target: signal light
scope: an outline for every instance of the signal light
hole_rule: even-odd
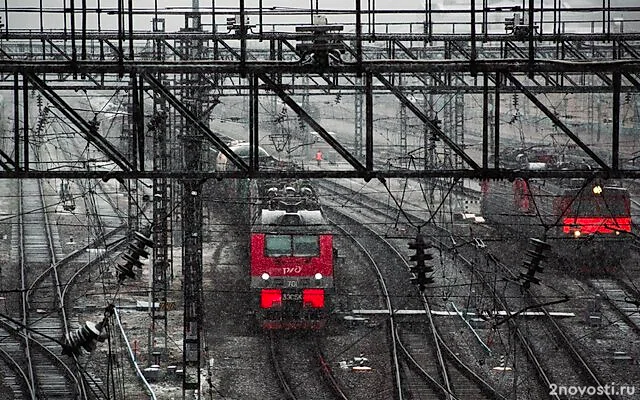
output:
[[[303,289],[303,307],[319,308],[323,308],[325,303],[324,293],[324,289],[320,288],[311,288],[307,289]]]
[[[116,264],[116,271],[118,274],[118,282],[121,283],[127,278],[135,279],[134,267],[141,267],[142,265],[141,257],[148,259],[149,257],[149,253],[146,249],[147,246],[152,247],[154,242],[148,237],[138,231],[134,231],[133,235],[134,237],[132,242],[128,244],[127,250],[122,254],[120,259]]]
[[[427,247],[422,234],[417,234],[415,241],[409,243],[408,245],[409,249],[415,250],[415,254],[410,256],[409,260],[416,263],[416,265],[409,268],[411,275],[411,283],[419,285],[420,292],[425,289],[425,285],[433,283],[433,279],[425,275],[434,271],[432,267],[425,265],[425,261],[432,260],[434,256],[424,251]]]
[[[282,305],[282,289],[262,289],[261,296],[260,300],[261,308],[266,309],[268,308],[279,307]]]
[[[601,185],[597,184],[592,188],[592,192],[596,195],[600,195],[602,192],[603,190]]]
[[[543,253],[550,249],[550,245],[544,241],[534,238],[530,238],[529,240],[533,247],[533,249],[528,249],[525,254],[531,259],[523,261],[523,264],[527,269],[526,273],[520,273],[520,278],[523,281],[522,286],[525,288],[530,288],[531,283],[540,284],[540,279],[535,277],[536,272],[543,272],[543,267],[539,264],[547,257]]]

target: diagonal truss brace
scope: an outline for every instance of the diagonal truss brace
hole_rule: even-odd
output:
[[[401,90],[392,84],[380,73],[374,73],[374,76],[388,89],[395,95],[398,100],[415,114],[423,123],[427,124],[434,133],[471,167],[475,170],[479,170],[480,166],[461,148],[453,141],[436,125],[429,119],[427,115],[423,112],[403,94]]]
[[[256,75],[287,104],[302,120],[308,124],[334,149],[348,162],[358,171],[365,171],[365,167],[347,150],[335,139],[319,124],[299,105],[274,81],[265,74],[259,73]],[[240,58],[240,54],[223,41],[219,40],[220,43],[233,55],[238,58]]]
[[[3,159],[4,157],[4,161],[0,159],[0,166],[6,171],[12,171],[17,168],[16,167],[16,162],[7,154],[4,151],[0,150],[0,157],[1,155]],[[11,165],[14,169],[9,168]]]
[[[565,125],[562,122],[557,116],[535,97],[535,95],[525,88],[523,84],[515,77],[511,73],[503,72],[502,74],[528,98],[533,103],[560,129],[568,136],[586,153],[605,170],[609,170],[611,168],[583,142]]]
[[[190,123],[197,128],[199,132],[223,154],[238,168],[244,172],[249,171],[249,167],[242,158],[235,153],[215,134],[198,118],[156,78],[150,74],[146,73],[141,75],[152,87],[155,90],[175,108],[178,113],[186,119]]]
[[[35,75],[29,72],[25,72],[24,75],[39,91],[44,96],[70,120],[82,133],[87,141],[92,143],[108,157],[113,162],[124,171],[131,171],[136,170],[135,166],[114,147],[111,143],[98,133],[97,127],[87,122],[68,104],[61,98],[43,81]]]
[[[298,104],[275,82],[265,74],[258,74],[258,77],[272,90],[305,122],[309,125],[352,166],[359,171],[365,171],[365,167],[346,149],[335,139]]]

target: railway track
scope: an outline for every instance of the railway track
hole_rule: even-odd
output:
[[[295,334],[269,332],[269,344],[271,364],[277,380],[286,399],[291,400],[298,400],[327,399],[332,398],[340,400],[345,400],[349,399],[340,383],[334,376],[331,365],[327,361],[322,351],[319,338],[295,337]],[[320,375],[318,379],[313,379],[315,374]]]
[[[59,244],[59,239],[49,223],[41,183],[37,181],[22,180],[20,208],[21,266],[23,273],[23,321],[2,320],[0,326],[3,330],[4,343],[8,343],[3,357],[6,363],[12,364],[13,376],[7,383],[18,396],[29,394],[28,398],[52,398],[68,399],[95,396],[100,397],[102,380],[87,371],[81,371],[76,359],[71,362],[59,356],[61,342],[70,329],[65,297],[77,278],[89,267],[100,261],[106,253],[97,258],[90,255],[88,249],[103,244],[108,237],[117,241],[123,238],[124,225],[107,229],[105,235],[92,241],[82,248],[64,257]],[[20,329],[21,324],[30,328],[26,331]],[[109,204],[105,199],[102,210]],[[122,218],[118,214],[110,218]]]
[[[451,351],[438,332],[432,318],[428,298],[422,295],[417,297],[415,302],[408,301],[406,295],[402,296],[402,286],[395,283],[388,288],[386,282],[403,282],[397,275],[399,268],[381,268],[376,260],[384,260],[385,265],[403,265],[405,269],[400,271],[400,276],[410,269],[404,258],[393,245],[357,220],[349,218],[349,221],[336,226],[348,225],[353,232],[345,232],[368,257],[376,272],[388,314],[386,319],[389,331],[387,337],[391,338],[391,354],[395,385],[394,398],[398,399],[409,398],[419,398],[423,399],[438,398],[452,399],[468,397],[456,396],[458,392],[478,398],[500,398],[493,388],[462,363]],[[423,308],[425,318],[403,320],[395,316],[395,311],[399,308],[412,307]],[[402,306],[395,304],[392,299],[404,299]],[[417,328],[418,333],[410,331],[412,325]],[[366,238],[369,246],[365,246],[361,238]],[[451,364],[446,361],[444,357],[449,357]],[[372,238],[377,243],[372,247]],[[474,379],[469,380],[470,374]],[[377,249],[371,251],[366,248]],[[347,218],[344,214],[341,218]]]
[[[567,353],[567,358],[573,361],[572,367],[578,370],[578,374],[584,378],[584,385],[603,386],[597,375],[573,345],[570,338],[550,315],[546,308],[540,307],[547,317],[548,322],[561,340],[562,347]],[[555,383],[551,374],[540,357],[523,331],[511,317],[507,322],[515,333],[525,350],[527,356],[537,372],[542,384],[546,387],[550,387]],[[359,207],[368,209],[366,213],[385,213],[384,209],[389,206],[382,207],[383,202],[376,199],[367,200],[365,196],[359,193],[350,193],[347,197],[353,202],[357,202]],[[432,234],[432,240],[444,249],[452,247],[451,243],[443,241],[443,238],[453,238],[454,234],[438,227],[436,232]],[[485,286],[492,291],[489,278],[482,275],[475,268],[470,268],[476,279],[484,282]],[[407,212],[406,217],[416,221],[424,221],[421,217]],[[345,188],[339,189],[325,187],[329,192],[345,194]],[[500,299],[500,306],[505,310],[509,310],[507,303]],[[471,266],[474,263],[457,254],[465,263]],[[498,299],[502,297],[497,293],[493,293],[494,298]],[[389,218],[392,213],[387,211],[384,217]]]
[[[18,211],[20,230],[20,268],[22,272],[22,325],[28,328],[22,334],[24,345],[24,358],[30,386],[37,397],[68,399],[76,398],[80,394],[84,393],[84,389],[76,373],[71,370],[61,358],[55,355],[60,349],[59,343],[53,338],[61,337],[68,331],[66,318],[59,291],[60,283],[56,270],[50,268],[62,254],[56,245],[57,239],[52,231],[46,215],[46,206],[39,180],[21,180],[19,183],[20,207]],[[42,337],[36,337],[35,331]],[[52,363],[56,368],[49,367]]]
[[[638,313],[638,292],[625,283],[618,279],[609,279],[604,278],[600,279],[591,279],[587,281],[590,287],[594,289],[600,296],[602,300],[609,304],[617,313],[625,323],[628,329],[633,330],[636,334],[640,334],[640,316]]]

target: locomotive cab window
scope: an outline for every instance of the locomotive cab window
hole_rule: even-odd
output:
[[[608,196],[607,198],[595,197],[590,197],[578,199],[572,203],[571,210],[571,214],[578,216],[584,215],[603,214],[613,216],[625,215],[627,213],[626,208],[625,200],[623,196]]]
[[[265,240],[265,255],[269,257],[282,257],[286,256],[309,257],[319,256],[319,245],[317,236],[305,235],[266,235]]]
[[[288,235],[266,235],[265,246],[265,255],[271,257],[291,256],[291,237]]]
[[[293,256],[303,256],[310,257],[319,255],[319,251],[318,236],[293,236]]]

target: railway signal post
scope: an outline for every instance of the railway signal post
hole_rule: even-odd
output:
[[[415,262],[416,266],[410,266],[411,282],[418,285],[421,292],[425,290],[425,285],[433,283],[433,279],[431,277],[427,277],[427,273],[433,272],[433,267],[425,265],[425,261],[432,260],[433,256],[425,251],[427,247],[423,237],[419,232],[416,237],[415,241],[409,242],[408,246],[410,250],[415,250],[415,254],[410,256],[410,261]]]

